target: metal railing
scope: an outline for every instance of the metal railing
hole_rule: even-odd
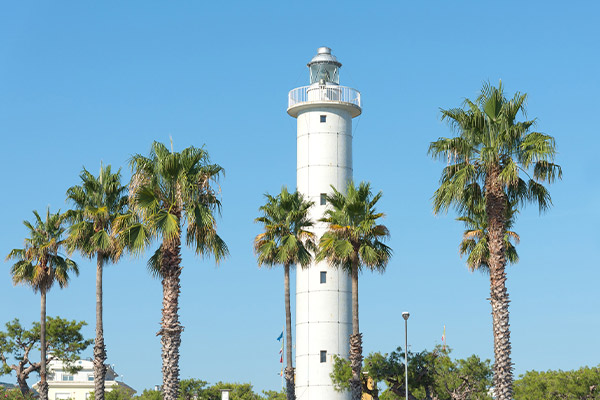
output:
[[[289,108],[300,103],[318,101],[333,101],[350,103],[361,107],[361,101],[360,92],[353,88],[341,86],[305,86],[290,90],[288,97],[288,108]]]

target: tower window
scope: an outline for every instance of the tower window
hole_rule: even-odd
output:
[[[322,284],[326,283],[327,277],[327,272],[325,271],[321,271],[320,274],[320,283]]]
[[[326,115],[320,115],[320,121],[321,123],[325,123],[326,121]]]
[[[326,361],[327,355],[327,351],[325,350],[321,350],[320,353],[320,361],[321,363],[325,363]]]
[[[320,196],[320,205],[326,205],[326,195],[327,197],[326,193],[321,193]]]

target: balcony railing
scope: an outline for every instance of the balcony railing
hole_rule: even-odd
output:
[[[288,98],[288,109],[300,103],[328,101],[351,103],[361,108],[361,99],[360,92],[353,88],[341,86],[305,86],[290,90]]]

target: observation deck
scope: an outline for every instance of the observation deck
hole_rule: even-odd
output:
[[[313,85],[296,88],[290,91],[288,97],[288,106],[287,113],[291,116],[296,118],[301,111],[312,108],[316,105],[322,106],[342,108],[348,110],[353,118],[361,114],[362,110],[361,95],[358,90],[348,87],[328,84],[324,85],[321,84],[317,85]]]

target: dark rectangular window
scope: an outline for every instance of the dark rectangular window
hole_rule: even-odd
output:
[[[320,121],[321,123],[325,123],[326,121],[326,115],[320,115]]]
[[[327,197],[326,193],[321,193],[320,196],[320,205],[326,205],[326,195]]]
[[[320,283],[322,284],[326,283],[327,276],[327,272],[325,271],[321,271],[320,274]]]
[[[326,350],[321,350],[320,353],[320,361],[321,363],[325,363],[326,362],[327,352]]]

